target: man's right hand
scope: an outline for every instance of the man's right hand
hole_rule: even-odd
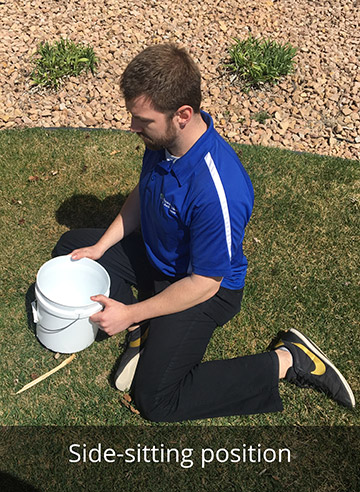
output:
[[[96,244],[95,245],[87,247],[85,247],[73,250],[70,254],[72,259],[74,260],[78,260],[85,257],[93,260],[97,260],[98,259],[103,255],[104,251]]]

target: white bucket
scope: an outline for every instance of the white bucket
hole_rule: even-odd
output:
[[[72,260],[70,255],[53,258],[41,266],[37,274],[35,288],[36,301],[32,302],[33,317],[36,324],[36,335],[40,342],[50,350],[61,353],[72,353],[81,351],[93,343],[97,334],[98,326],[90,321],[89,317],[102,309],[101,303],[90,301],[90,296],[101,294],[108,296],[110,289],[110,279],[108,273],[99,263],[87,258],[83,258],[79,260]]]

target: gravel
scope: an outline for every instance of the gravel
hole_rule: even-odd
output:
[[[231,141],[248,144],[256,144],[354,159],[360,157],[360,0],[194,0],[190,2],[146,0],[121,1],[117,0],[0,0],[0,128],[43,127],[85,127],[129,129],[129,119],[119,89],[119,78],[127,64],[137,53],[150,44],[173,42],[185,47],[199,64],[203,77],[203,108],[214,117],[216,127],[224,137]],[[295,71],[273,87],[264,87],[244,94],[236,84],[231,84],[222,67],[227,58],[227,49],[233,42],[233,37],[244,38],[250,35],[291,44],[298,49]],[[57,93],[35,91],[29,81],[32,58],[40,41],[55,41],[61,37],[92,45],[100,61],[99,69],[95,76],[89,74],[67,79]],[[265,110],[270,117],[262,124],[256,121],[257,115]]]

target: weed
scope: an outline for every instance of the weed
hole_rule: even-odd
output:
[[[253,119],[259,123],[262,124],[264,124],[267,119],[271,119],[271,116],[265,111],[261,111],[257,113],[256,113],[252,116],[252,120]]]
[[[244,91],[248,91],[252,87],[257,87],[262,84],[267,83],[273,84],[278,82],[280,78],[290,73],[293,68],[294,63],[293,59],[297,51],[288,43],[282,45],[274,41],[266,40],[262,38],[258,39],[250,36],[246,39],[242,40],[234,38],[235,43],[228,50],[230,57],[229,63],[225,64],[225,68],[232,73],[230,82],[239,81],[242,86]]]
[[[33,60],[35,66],[30,76],[34,85],[44,87],[51,88],[57,90],[65,77],[76,76],[82,72],[90,70],[93,75],[98,64],[98,59],[96,58],[92,47],[80,43],[76,44],[68,39],[62,39],[59,41],[55,41],[53,45],[45,41],[39,44]]]

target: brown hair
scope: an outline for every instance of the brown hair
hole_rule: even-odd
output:
[[[121,77],[120,87],[126,101],[131,101],[140,96],[144,95],[149,98],[155,109],[161,112],[173,114],[183,105],[190,105],[196,114],[200,111],[201,97],[201,76],[198,68],[185,49],[170,44],[153,45],[140,52],[128,65]]]

